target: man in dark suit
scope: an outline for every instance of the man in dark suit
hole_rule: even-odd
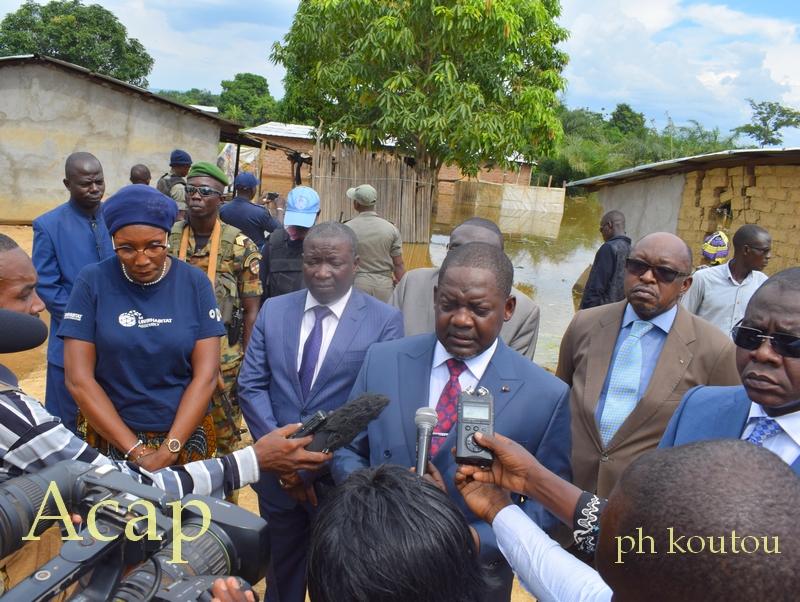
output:
[[[698,387],[688,392],[673,416],[659,447],[669,447],[699,440],[717,438],[736,438],[751,441],[777,454],[800,476],[800,268],[790,268],[773,275],[758,289],[751,299],[741,324],[733,329],[736,347],[736,361],[743,387]]]
[[[625,283],[626,301],[578,311],[562,338],[557,375],[571,387],[574,484],[582,489],[606,498],[621,474],[635,458],[656,448],[673,413],[686,391],[697,385],[734,385],[740,383],[735,364],[733,343],[718,328],[683,309],[678,302],[691,284],[691,251],[681,239],[669,233],[656,233],[644,237],[635,245],[627,262]]]
[[[346,401],[369,347],[376,342],[403,337],[402,315],[399,311],[352,288],[359,261],[357,255],[358,241],[352,229],[335,222],[326,222],[313,227],[304,240],[303,259],[303,276],[308,289],[268,299],[260,312],[253,330],[239,377],[240,405],[254,440],[275,429],[290,424],[303,422],[319,410],[333,411]],[[261,515],[269,522],[272,545],[272,565],[267,580],[267,601],[302,602],[305,598],[306,534],[317,508],[313,484],[318,472],[294,471],[279,477],[264,472],[254,489],[258,492]]]
[[[346,448],[336,452],[330,469],[337,484],[358,468],[388,462],[408,467],[415,464],[416,429],[414,420],[416,411],[421,406],[435,408],[439,418],[431,447],[431,459],[448,484],[450,496],[465,513],[479,543],[481,562],[491,568],[501,586],[491,596],[492,601],[509,600],[513,574],[498,548],[491,527],[470,512],[453,485],[456,466],[451,450],[456,442],[454,407],[458,392],[467,387],[486,387],[495,399],[495,428],[521,444],[551,470],[567,480],[571,478],[569,455],[571,437],[567,387],[556,378],[505,345],[499,336],[502,325],[513,316],[516,299],[510,294],[514,268],[504,253],[493,245],[475,242],[451,250],[443,263],[435,290],[436,332],[373,346],[369,351],[350,397],[354,398],[366,391],[386,394],[392,401],[379,417]],[[558,520],[536,503],[516,496],[515,502],[541,527],[552,532]]]

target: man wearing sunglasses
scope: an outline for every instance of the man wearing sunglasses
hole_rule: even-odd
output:
[[[732,336],[736,347],[736,362],[743,387],[697,387],[687,393],[670,422],[659,447],[669,447],[703,439],[732,437],[750,441],[777,454],[800,475],[800,268],[785,269],[769,278],[751,298],[742,322],[733,328]]]
[[[607,497],[623,471],[637,457],[656,448],[672,415],[685,392],[697,385],[739,385],[732,341],[714,326],[686,311],[678,302],[691,285],[692,250],[680,239],[669,233],[654,233],[643,238],[634,246],[626,264],[625,289],[626,301],[579,311],[565,332],[561,346],[557,375],[571,387],[574,483],[581,489]]]
[[[741,320],[750,299],[756,290],[767,280],[767,276],[761,271],[766,267],[771,256],[772,237],[765,229],[753,224],[748,224],[739,228],[733,236],[734,255],[730,262],[695,272],[693,286],[682,299],[681,304],[689,311],[716,325],[725,333],[729,333],[735,324]]]
[[[580,309],[585,309],[621,301],[625,298],[624,283],[626,270],[625,262],[631,251],[631,239],[625,236],[625,215],[618,211],[610,211],[601,219],[600,232],[604,242],[596,254],[590,273],[585,286],[581,302]]]

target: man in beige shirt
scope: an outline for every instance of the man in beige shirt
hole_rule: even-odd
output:
[[[353,200],[353,207],[358,213],[357,217],[345,223],[355,232],[358,239],[358,251],[360,262],[354,286],[358,289],[384,302],[389,303],[395,283],[400,281],[406,271],[402,255],[402,242],[399,230],[390,222],[379,217],[376,212],[377,192],[371,185],[364,184],[347,190],[347,196]]]

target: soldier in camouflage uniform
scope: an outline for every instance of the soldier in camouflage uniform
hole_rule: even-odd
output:
[[[221,373],[225,388],[232,402],[232,422],[223,408],[221,396],[215,395],[212,410],[217,437],[217,451],[220,456],[239,448],[239,438],[233,427],[242,428],[242,416],[236,398],[236,382],[250,334],[258,312],[262,286],[258,276],[261,256],[254,243],[235,228],[220,221],[218,210],[227,178],[216,166],[209,163],[196,163],[187,177],[186,196],[189,220],[176,222],[170,236],[170,253],[212,275],[218,302],[230,335],[221,338]],[[215,246],[217,259],[211,271],[209,258]],[[233,307],[233,312],[226,312],[225,305]],[[226,321],[226,313],[232,314]]]

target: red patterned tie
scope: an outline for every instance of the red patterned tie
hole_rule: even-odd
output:
[[[458,395],[462,391],[458,378],[467,368],[466,364],[463,361],[451,358],[445,362],[450,374],[449,380],[444,387],[440,396],[436,409],[438,416],[438,423],[434,431],[440,433],[448,433],[456,422],[458,409]],[[445,436],[434,436],[431,441],[430,454],[431,459],[434,456],[445,439]]]

